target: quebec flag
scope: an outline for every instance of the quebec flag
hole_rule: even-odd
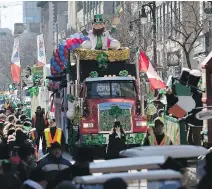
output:
[[[20,73],[21,69],[20,64],[20,60],[19,45],[19,38],[15,38],[14,41],[14,45],[12,54],[11,63],[11,71],[12,79],[13,81],[18,83],[19,81],[20,83]]]

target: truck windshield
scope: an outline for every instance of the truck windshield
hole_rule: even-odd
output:
[[[98,81],[96,82],[88,82],[86,83],[87,87],[87,91],[86,94],[87,98],[117,98],[122,97],[131,98],[135,98],[136,96],[136,92],[135,85],[134,81]]]

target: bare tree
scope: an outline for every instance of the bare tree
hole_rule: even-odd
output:
[[[11,58],[13,46],[14,41],[13,38],[12,34],[8,34],[5,36],[1,36],[0,39],[0,70],[1,84],[10,83],[11,81],[11,73],[10,69],[11,65]]]
[[[122,47],[129,47],[130,49],[130,62],[134,62],[135,58],[136,48],[142,49],[142,50],[146,52],[147,48],[152,42],[152,31],[151,27],[142,27],[141,22],[140,22],[138,13],[140,7],[135,11],[133,11],[132,5],[138,4],[136,3],[138,2],[130,1],[125,1],[125,6],[123,7],[123,11],[121,14],[120,19],[120,23],[118,26],[117,24],[116,33],[112,36],[120,42]],[[107,28],[109,28],[113,19],[113,17],[109,15],[104,15],[104,17],[106,22]]]
[[[195,48],[200,45],[195,43],[198,40],[201,33],[203,31],[206,24],[208,20],[208,16],[204,17],[205,16],[200,14],[200,2],[192,1],[181,1],[182,11],[182,13],[179,12],[181,11],[177,8],[173,8],[172,10],[172,14],[174,15],[175,20],[173,23],[171,18],[167,24],[171,25],[171,35],[167,38],[172,41],[177,43],[182,49],[184,53],[186,60],[187,65],[191,70],[192,66],[191,67],[190,53],[192,52],[193,48]],[[179,17],[181,13],[182,17]]]
[[[20,50],[21,68],[23,69],[29,66],[30,67],[34,64],[37,59],[37,34],[35,33],[23,33],[20,37]]]

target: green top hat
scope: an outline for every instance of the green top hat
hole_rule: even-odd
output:
[[[98,14],[94,15],[94,22],[92,23],[103,23],[104,22],[103,18],[101,14]]]

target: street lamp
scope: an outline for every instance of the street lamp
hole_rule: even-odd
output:
[[[139,16],[141,20],[141,24],[145,24],[147,21],[147,15],[145,11],[145,7],[142,7],[141,11],[141,15],[139,10]]]

